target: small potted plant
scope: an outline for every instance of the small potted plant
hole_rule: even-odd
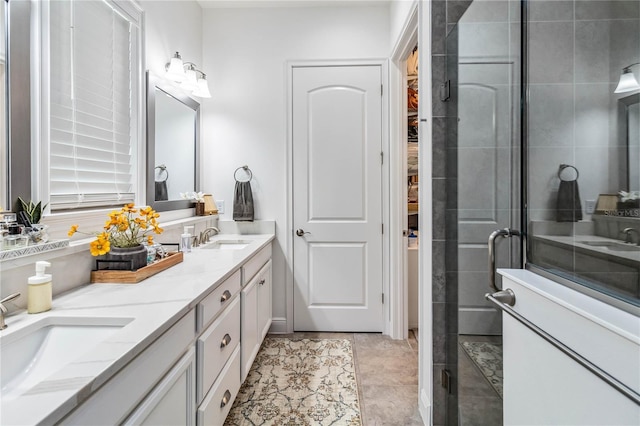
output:
[[[28,202],[24,201],[21,197],[18,197],[18,201],[16,204],[16,213],[19,219],[27,228],[27,233],[31,241],[35,243],[46,242],[48,241],[47,225],[40,224],[45,209],[48,204],[42,205],[42,201],[35,203],[31,200]]]
[[[161,234],[163,230],[157,220],[160,215],[150,207],[136,209],[132,203],[124,205],[120,211],[111,212],[102,232],[98,233],[92,233],[96,238],[90,245],[90,251],[93,256],[105,256],[104,260],[109,261],[109,269],[124,269],[136,270],[147,265],[147,250],[143,243],[153,245],[153,234]],[[72,225],[68,233],[69,238],[78,232],[78,225]]]

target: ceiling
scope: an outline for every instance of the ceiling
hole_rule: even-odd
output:
[[[391,0],[197,0],[202,8],[241,8],[264,7],[317,7],[340,6],[377,6],[390,4]]]

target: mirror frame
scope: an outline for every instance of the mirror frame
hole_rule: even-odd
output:
[[[154,175],[155,167],[155,137],[156,89],[161,90],[193,110],[195,111],[194,135],[195,151],[194,162],[195,186],[194,191],[198,192],[200,185],[199,155],[200,143],[200,104],[176,87],[152,75],[147,70],[146,74],[147,80],[147,113],[146,132],[147,138],[146,166],[147,170],[146,195],[146,203],[158,212],[163,211],[185,209],[193,207],[193,201],[177,199],[177,200],[155,201],[155,195]]]
[[[624,120],[625,124],[621,136],[624,140],[624,144],[626,159],[624,166],[625,170],[624,176],[625,180],[626,190],[631,192],[631,184],[630,179],[631,169],[631,159],[629,153],[629,109],[632,105],[640,103],[640,93],[635,93],[618,99],[621,108],[620,115]]]

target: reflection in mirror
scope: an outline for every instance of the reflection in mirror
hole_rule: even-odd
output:
[[[640,191],[640,94],[635,94],[619,100],[625,104],[625,113],[627,129],[626,133],[627,143],[628,177],[628,191]]]
[[[0,211],[4,208],[9,209],[7,197],[8,189],[8,163],[7,152],[8,130],[6,114],[7,110],[6,106],[7,102],[6,93],[6,39],[6,5],[5,1],[0,1],[0,165]]]
[[[200,106],[198,102],[187,96],[177,88],[147,73],[147,204],[159,211],[173,210],[191,207],[191,202],[180,199],[180,192],[198,191],[199,186],[198,171],[199,124]]]
[[[615,93],[622,69],[640,61],[640,20],[637,15],[626,20],[623,26],[611,16],[627,16],[627,2],[609,1],[598,2],[598,8],[592,7],[591,2],[575,1],[576,14],[590,12],[589,22],[579,19],[561,25],[574,54],[565,55],[561,46],[549,42],[548,25],[533,20],[527,24],[527,52],[546,52],[528,57],[526,67],[528,77],[526,110],[523,118],[526,122],[526,154],[527,240],[526,263],[528,268],[629,312],[637,312],[640,302],[640,202],[632,191],[640,190],[640,152],[639,143],[638,92]],[[558,2],[539,2],[540,10],[535,13],[551,17]],[[575,168],[575,173],[569,174],[565,165]],[[573,78],[567,79],[566,69],[571,69]],[[597,25],[599,30],[594,33],[592,25]]]

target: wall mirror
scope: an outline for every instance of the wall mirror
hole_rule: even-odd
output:
[[[6,35],[7,6],[5,1],[0,1],[0,163],[2,172],[0,174],[0,210],[3,208],[9,208],[8,201],[8,160],[7,155],[8,149],[7,102],[6,91],[7,85],[6,74],[7,56],[6,51],[7,33]]]
[[[198,163],[200,104],[169,83],[147,73],[147,204],[157,211],[177,210],[192,207],[192,202],[181,199],[180,192],[199,191],[199,170]]]
[[[623,106],[623,112],[622,114],[623,120],[626,124],[626,129],[623,129],[623,133],[626,137],[627,159],[627,184],[628,191],[640,191],[640,94],[635,94],[618,99]]]

